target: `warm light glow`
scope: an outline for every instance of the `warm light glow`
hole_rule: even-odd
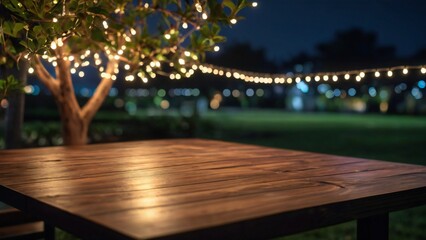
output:
[[[362,78],[360,77],[362,76],[357,75],[355,79],[356,79],[357,82],[360,82]]]
[[[52,50],[55,50],[57,47],[56,42],[54,41],[52,41],[50,46]]]
[[[125,70],[129,70],[130,69],[130,65],[129,64],[125,64],[124,67]]]
[[[237,20],[235,19],[231,19],[230,22],[232,24],[236,24],[237,22]]]
[[[311,77],[310,76],[306,76],[305,79],[306,82],[310,82],[311,81]]]
[[[393,73],[390,69],[387,73],[388,78],[389,77],[392,77],[393,75]]]
[[[103,21],[103,24],[102,22],[104,29],[108,29],[108,25],[107,21]]]
[[[206,13],[203,13],[202,15],[202,19],[207,20],[208,16]]]
[[[378,71],[375,72],[375,77],[380,77],[380,72]]]
[[[408,69],[406,68],[403,69],[403,74],[408,74]]]
[[[257,7],[258,5],[258,3],[256,2],[252,2],[252,7]]]
[[[131,35],[136,35],[136,30],[132,28],[130,30]]]
[[[171,35],[169,34],[165,34],[164,36],[168,41],[171,37]]]
[[[320,76],[317,75],[317,77],[316,75],[314,79],[316,82],[320,81],[321,77],[320,79]]]
[[[200,3],[196,3],[195,5],[196,11],[198,11],[200,14],[203,10],[201,5],[200,4]]]
[[[80,78],[81,76],[81,78],[84,77],[85,73],[82,71],[81,70],[78,74]]]
[[[30,67],[28,70],[28,72],[29,74],[33,74],[34,72],[34,68]]]
[[[349,80],[350,76],[349,74],[345,74],[344,78],[347,80]]]
[[[57,18],[53,18],[52,20],[55,24],[56,22],[57,24],[58,20]]]
[[[57,46],[60,47],[62,47],[64,45],[62,39],[63,38],[58,38],[57,42]]]
[[[334,82],[338,81],[338,76],[336,75],[334,75],[333,78],[332,78]]]
[[[365,77],[365,73],[364,72],[360,72],[359,75],[362,79],[363,78]]]
[[[215,52],[217,52],[221,49],[220,48],[219,46],[215,46],[214,49]]]
[[[328,81],[329,79],[328,75],[324,75],[323,78],[324,81]]]
[[[426,73],[426,68],[424,67],[421,68],[421,73],[424,74]]]
[[[184,65],[185,64],[185,60],[181,58],[181,59],[178,60],[178,61],[180,65]]]
[[[185,22],[182,23],[182,28],[185,29],[189,28],[188,27],[188,24]]]

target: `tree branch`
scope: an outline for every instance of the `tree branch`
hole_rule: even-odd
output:
[[[34,59],[33,64],[34,67],[34,71],[42,84],[46,86],[51,93],[56,97],[59,93],[59,83],[56,79],[52,77],[48,71],[46,69],[40,59],[38,55],[37,55],[32,59]]]
[[[111,88],[113,83],[113,81],[110,76],[112,76],[117,63],[115,59],[110,59],[107,65],[106,72],[107,77],[102,78],[102,79],[95,91],[93,95],[85,105],[83,106],[81,114],[84,120],[90,122],[103,103]]]
[[[57,73],[57,78],[59,81],[60,94],[64,101],[67,101],[69,106],[71,106],[71,109],[74,109],[80,112],[80,107],[76,98],[74,91],[71,74],[70,71],[70,63],[68,60],[64,60],[63,47],[59,47],[56,49],[57,61],[56,71]]]

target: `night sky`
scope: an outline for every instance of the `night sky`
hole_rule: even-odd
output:
[[[395,46],[399,56],[409,56],[426,47],[426,0],[259,0],[258,8],[245,10],[242,14],[247,18],[239,22],[230,29],[224,28],[223,33],[228,39],[224,46],[240,42],[249,43],[256,48],[264,48],[270,60],[279,61],[286,60],[302,52],[314,54],[316,45],[321,42],[327,42],[334,38],[335,32],[355,28],[360,28],[369,32],[376,32],[379,45],[388,45]]]

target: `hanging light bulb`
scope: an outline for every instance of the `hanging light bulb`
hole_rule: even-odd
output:
[[[378,71],[375,72],[375,77],[380,77],[380,72]]]

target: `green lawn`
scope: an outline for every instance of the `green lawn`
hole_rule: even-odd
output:
[[[298,114],[275,111],[262,111],[233,111],[211,112],[203,118],[213,121],[215,128],[215,134],[211,138],[275,147],[326,153],[391,161],[426,165],[426,156],[424,148],[426,144],[426,117],[370,115],[302,113]],[[390,217],[390,239],[426,239],[426,206],[392,213]],[[282,238],[286,240],[335,239],[356,239],[355,221]]]

